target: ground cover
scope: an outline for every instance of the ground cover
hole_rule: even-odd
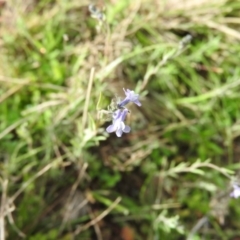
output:
[[[239,239],[239,199],[231,199],[232,183],[239,181],[239,137],[240,133],[239,108],[240,70],[239,66],[240,16],[240,3],[236,1],[201,1],[154,1],[131,1],[127,0],[99,2],[58,0],[12,1],[0,1],[0,178],[1,182],[0,239],[29,239],[33,240],[68,239],[168,239]],[[129,103],[129,113],[126,122],[131,128],[131,132],[118,137],[114,133],[108,134],[106,130],[112,120],[101,110],[109,110],[119,98],[124,98],[123,88],[134,90],[139,96],[141,107]]]

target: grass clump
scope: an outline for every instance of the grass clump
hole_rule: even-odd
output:
[[[170,1],[158,3],[158,1],[109,1],[101,4],[91,5],[83,1],[31,1],[4,2],[0,6],[1,20],[0,46],[1,50],[0,65],[0,178],[1,182],[0,239],[156,239],[229,239],[239,237],[237,200],[231,200],[229,196],[234,173],[238,179],[239,125],[239,93],[240,83],[238,63],[239,41],[239,3],[230,1]],[[134,90],[139,93],[142,106],[138,108],[132,105],[127,122],[132,128],[131,132],[118,138],[113,134],[109,135],[105,130],[109,124],[101,111],[111,105],[111,100],[122,95],[122,88]]]

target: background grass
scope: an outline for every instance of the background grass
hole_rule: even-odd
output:
[[[105,15],[105,19],[92,17],[88,8],[90,1],[42,0],[13,0],[0,2],[0,166],[1,182],[0,239],[29,239],[33,240],[70,239],[120,239],[124,240],[143,239],[238,239],[240,235],[238,199],[228,199],[234,174],[238,176],[240,123],[239,119],[240,83],[239,53],[240,5],[238,1],[215,0],[159,1],[135,1],[123,0],[119,1],[93,2],[98,10],[92,13],[96,17]],[[131,106],[131,112],[128,123],[133,130],[119,139],[114,134],[108,135],[104,129],[110,124],[105,117],[98,118],[99,110],[107,108],[113,98],[123,96],[122,88],[129,88],[139,93],[142,107]]]

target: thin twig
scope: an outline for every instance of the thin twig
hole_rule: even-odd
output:
[[[109,206],[109,208],[104,211],[98,216],[97,217],[86,224],[82,226],[80,226],[75,230],[74,235],[74,236],[78,235],[81,231],[85,230],[94,225],[98,222],[100,221],[112,211],[118,204],[121,200],[121,197],[119,197],[112,203],[113,204]]]
[[[70,192],[66,202],[66,207],[69,204],[72,199],[77,188],[84,175],[84,173],[85,173],[88,166],[87,162],[86,164],[85,162],[82,167],[80,172],[79,173],[78,177],[76,181],[73,185]],[[66,223],[68,218],[69,218],[69,213],[67,212],[64,216],[60,229],[60,233],[64,228]],[[87,205],[85,204],[85,203],[81,205],[83,206]],[[78,210],[80,210],[80,207],[78,207]],[[85,202],[84,200],[83,202]]]
[[[208,218],[209,217],[205,216],[200,219],[198,221],[194,227],[192,229],[189,234],[187,238],[187,240],[192,240],[194,236],[199,230],[201,228],[208,222]]]
[[[100,228],[98,224],[94,224],[93,226],[97,237],[97,240],[103,240],[103,239]],[[92,211],[91,210],[89,214],[92,220],[94,219],[94,215]]]
[[[25,238],[26,236],[16,225],[12,215],[11,212],[8,212],[7,215],[8,220],[11,225],[13,228],[18,234],[21,238]]]

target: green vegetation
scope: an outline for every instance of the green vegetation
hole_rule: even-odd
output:
[[[240,96],[240,69],[239,65],[240,39],[240,2],[227,0],[150,1],[107,1],[92,9],[92,16],[88,10],[89,1],[45,0],[11,1],[0,1],[0,192],[1,196],[0,219],[0,239],[58,240],[79,239],[167,240],[186,239],[236,239],[240,237],[239,208],[239,199],[230,199],[231,181],[239,174]],[[100,111],[107,108],[116,97],[124,97],[122,88],[130,89],[140,94],[141,107],[131,106],[131,114],[127,121],[132,131],[118,139],[114,133],[109,135],[105,130],[109,123],[108,118]]]

